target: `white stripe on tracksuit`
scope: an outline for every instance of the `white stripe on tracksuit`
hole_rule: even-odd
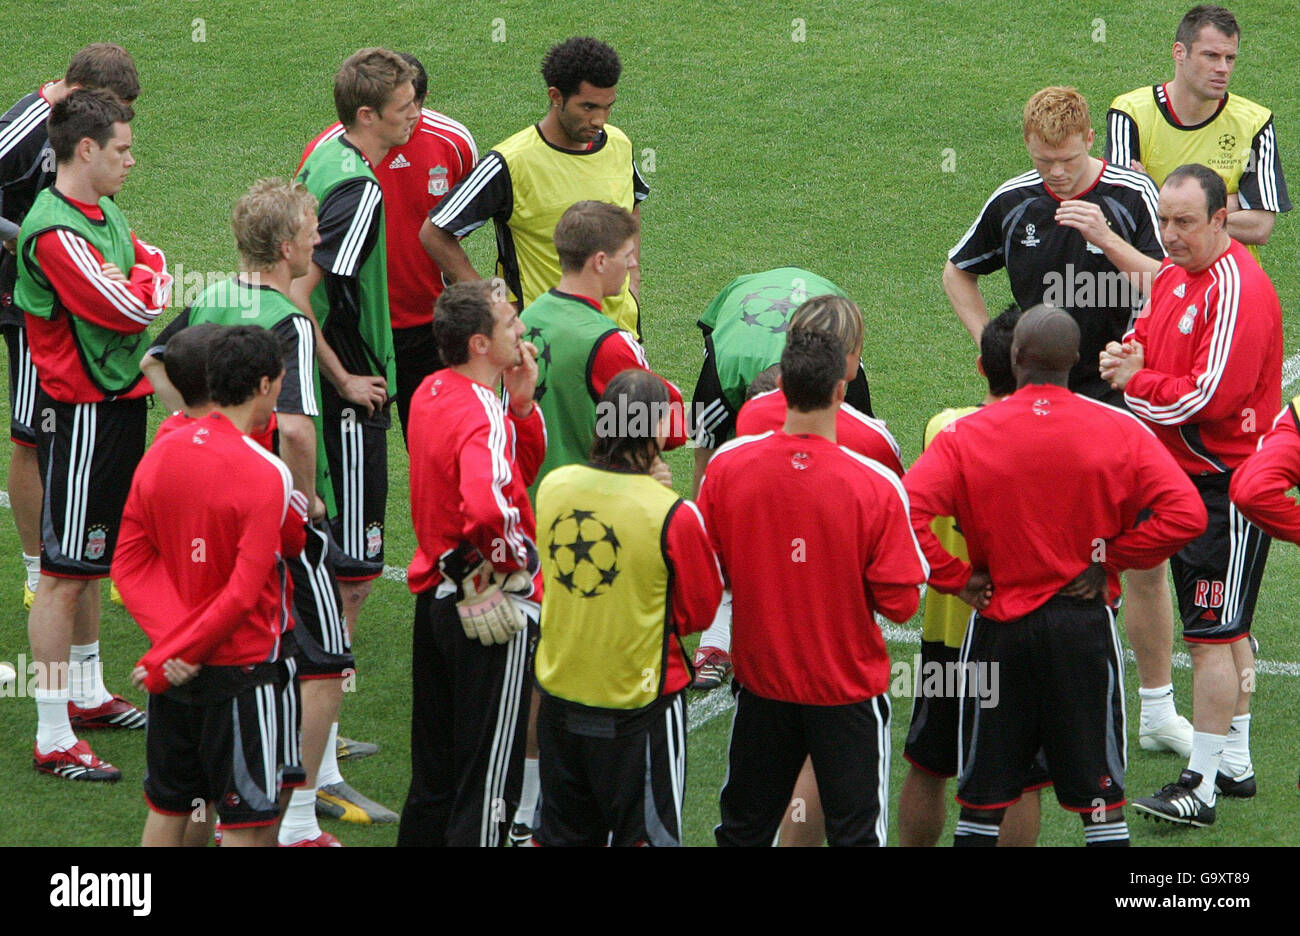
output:
[[[679,845],[683,837],[682,810],[686,772],[686,744],[685,715],[682,696],[680,694],[665,711],[665,723],[671,790],[673,801],[675,824],[673,831]],[[647,764],[648,775],[652,776],[653,764]]]
[[[323,581],[324,569],[313,565],[308,558],[308,551],[305,546],[302,553],[292,561],[300,563],[307,571],[311,594],[316,608],[317,620],[322,622],[321,633],[322,648],[328,652],[336,652],[330,645],[329,635],[322,623],[330,619],[327,615],[328,605],[333,604],[332,592],[328,581]],[[309,525],[306,535],[326,539],[320,531]],[[322,546],[322,556],[328,548],[327,543]],[[295,592],[295,602],[299,600]]]
[[[967,669],[976,611],[971,610],[962,644],[959,651],[958,684],[959,715],[957,725],[958,732],[957,749],[958,760],[957,779],[959,785],[966,770],[965,760],[964,717],[962,706],[968,691],[966,683]],[[977,732],[979,708],[975,708],[976,716],[973,727]]]
[[[522,567],[525,563],[527,552],[520,528],[520,510],[508,502],[504,492],[512,480],[514,465],[513,453],[507,453],[507,447],[512,441],[507,431],[503,403],[489,388],[476,384],[473,389],[483,407],[489,422],[488,446],[491,456],[493,477],[490,486],[494,501],[500,510],[503,522],[502,531],[505,542]]]
[[[1277,173],[1278,169],[1274,128],[1271,120],[1259,137],[1258,164],[1258,177],[1262,204],[1259,207],[1265,210],[1276,212],[1280,211],[1277,184]]]
[[[1127,726],[1127,718],[1125,694],[1123,690],[1124,681],[1125,659],[1118,635],[1114,612],[1108,606],[1107,611],[1110,638],[1114,654],[1113,663],[1115,670],[1115,676],[1121,716],[1120,721],[1122,726]],[[1121,758],[1121,764],[1127,771],[1127,736],[1126,731],[1120,729],[1117,733],[1117,742]],[[1109,723],[1106,728],[1108,732],[1113,730]]]
[[[1224,586],[1223,622],[1237,622],[1242,612],[1241,603],[1246,597],[1248,583],[1245,579],[1247,557],[1252,556],[1252,528],[1249,522],[1237,509],[1235,505],[1229,502],[1229,554]]]
[[[1005,182],[994,191],[986,201],[979,214],[958,242],[948,253],[948,260],[952,258],[961,251],[976,231],[987,210],[994,200],[1004,193],[1018,188],[1036,185],[1041,182],[1041,177],[1036,170],[1031,170]]]
[[[15,398],[12,402],[13,419],[30,430],[34,431],[33,421],[37,384],[37,376],[26,337],[26,329],[22,328],[18,330],[17,342],[18,346],[18,360],[9,362],[16,370]]]
[[[270,803],[274,803],[278,792],[277,776],[279,755],[278,724],[274,684],[265,684],[256,687],[252,693],[258,722],[259,754],[263,773],[259,790]],[[241,761],[249,779],[256,788],[259,781],[251,774],[257,765],[248,762],[246,743],[243,742],[243,728],[241,716],[241,695],[230,700],[230,709],[232,720],[232,737],[236,742],[232,755],[236,770],[234,782],[246,801],[251,799],[253,791],[242,788],[238,766]],[[251,800],[247,805],[254,806]]]
[[[891,707],[887,693],[883,693],[871,702],[871,710],[877,721],[877,788],[876,793],[878,809],[875,831],[880,848],[886,846],[888,825],[888,785],[890,765],[891,741],[889,726]],[[878,704],[883,704],[885,709],[883,719],[877,708]]]
[[[346,410],[340,424],[341,463],[343,475],[342,482],[342,503],[340,510],[342,517],[343,552],[360,562],[365,556],[364,509],[364,439],[363,428],[355,414],[349,419]]]
[[[494,151],[490,151],[468,176],[462,180],[454,194],[440,202],[430,221],[433,226],[448,230],[444,225],[450,224],[497,174],[505,168],[504,160]],[[462,237],[476,229],[489,219],[485,218],[481,221],[449,232],[454,236]]]
[[[479,843],[481,847],[496,847],[499,843],[500,822],[506,817],[504,796],[521,704],[524,697],[524,678],[527,658],[528,628],[526,627],[514,635],[508,646],[502,688],[498,703],[497,718],[484,781],[484,794]]]
[[[282,755],[285,766],[301,766],[301,752],[298,742],[298,696],[294,686],[297,669],[297,660],[291,657],[283,661],[288,673],[288,681],[281,694],[283,715],[281,730],[284,743]]]
[[[307,536],[317,538],[320,542],[320,562],[313,563],[309,558],[309,550],[306,545],[301,554],[292,561],[299,563],[307,573],[307,580],[316,611],[316,619],[319,625],[321,647],[327,653],[341,655],[350,651],[345,632],[345,626],[336,596],[336,586],[328,571],[326,562],[329,546],[328,537],[324,532],[309,524],[307,528]],[[299,594],[295,591],[294,600],[295,604],[300,601]]]
[[[1109,125],[1110,151],[1107,157],[1107,162],[1128,169],[1133,159],[1131,144],[1131,132],[1133,128],[1133,123],[1130,117],[1120,112],[1112,112],[1108,117]]]
[[[343,240],[331,270],[335,275],[348,277],[357,275],[357,266],[362,246],[370,230],[372,217],[382,198],[382,191],[377,184],[367,181],[348,230]]]
[[[130,292],[126,285],[118,281],[108,279],[104,273],[101,264],[90,251],[89,243],[77,234],[59,228],[56,234],[69,259],[74,263],[87,281],[123,316],[133,321],[148,326],[157,316],[162,309],[149,310],[143,301]]]
[[[11,150],[27,137],[35,128],[44,124],[48,118],[50,107],[44,98],[38,97],[23,113],[14,119],[0,136],[0,158],[4,157]]]
[[[298,335],[298,357],[297,364],[301,394],[300,404],[303,415],[314,417],[320,415],[316,402],[313,378],[315,363],[315,341],[312,326],[303,316],[293,316],[291,320]]]
[[[1208,404],[1213,397],[1226,370],[1238,318],[1240,293],[1240,275],[1234,257],[1226,255],[1213,266],[1211,273],[1213,283],[1218,292],[1217,303],[1205,371],[1198,376],[1194,388],[1169,404],[1157,404],[1126,394],[1125,399],[1132,413],[1157,424],[1170,426],[1184,423]]]
[[[83,557],[89,482],[96,440],[97,405],[92,403],[74,404],[74,416],[69,450],[68,471],[65,492],[65,504],[64,521],[60,548],[65,558],[75,561],[82,561]]]

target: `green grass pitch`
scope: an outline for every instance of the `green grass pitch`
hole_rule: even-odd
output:
[[[3,106],[62,73],[70,54],[88,41],[120,41],[136,58],[143,85],[134,126],[138,164],[118,200],[142,238],[164,248],[172,266],[192,276],[236,267],[227,217],[234,200],[256,177],[291,174],[305,143],[334,119],[330,76],[348,53],[375,43],[419,55],[430,73],[429,105],[466,123],[483,151],[545,113],[539,61],[550,44],[569,35],[592,34],[613,44],[625,62],[613,122],[629,134],[653,192],[643,209],[644,333],[652,364],[690,393],[703,351],[695,320],[713,294],[736,275],[782,265],[807,266],[838,283],[862,306],[867,325],[864,358],[878,414],[887,419],[911,463],[918,455],[923,422],[943,406],[968,404],[982,395],[972,344],[945,301],[938,277],[946,255],[995,186],[1030,166],[1019,136],[1025,98],[1045,84],[1074,84],[1089,98],[1100,149],[1107,103],[1119,92],[1173,76],[1169,50],[1181,5],[1103,0],[1081,5],[938,0],[924,4],[754,0],[739,11],[678,0],[611,6],[562,0],[472,0],[439,4],[400,0],[309,5],[304,2],[9,0],[0,6]],[[1255,628],[1270,666],[1259,676],[1253,746],[1261,793],[1253,802],[1224,802],[1215,828],[1189,832],[1132,821],[1135,845],[1300,844],[1296,774],[1300,751],[1292,713],[1300,703],[1300,639],[1293,626],[1298,552],[1281,543],[1271,557]],[[125,781],[111,787],[66,783],[34,773],[29,763],[35,713],[30,699],[0,698],[0,844],[133,845],[142,827],[143,735],[95,735],[96,751],[125,770]],[[356,644],[360,675],[344,709],[344,733],[381,743],[382,755],[344,768],[355,788],[399,809],[408,783],[409,635],[413,599],[400,582],[381,579],[364,613]],[[1300,46],[1291,5],[1277,0],[1244,0],[1232,6],[1246,33],[1231,89],[1274,108],[1284,166],[1300,172]],[[691,732],[686,817],[688,844],[711,843],[729,720],[724,713]],[[0,660],[27,653],[18,544],[12,526],[0,513]],[[1300,345],[1293,305],[1300,295],[1297,221],[1283,217],[1263,258],[1283,300],[1288,355]],[[106,603],[102,630],[109,685],[139,701],[127,677],[145,642],[123,611]],[[388,562],[403,567],[413,553],[401,436],[392,432]],[[1126,680],[1130,713],[1129,792],[1142,796],[1175,777],[1180,760],[1137,750],[1135,671]],[[1042,843],[1080,844],[1079,824],[1045,797]],[[396,829],[325,822],[348,846],[391,845]],[[894,699],[892,807],[896,807],[910,699]],[[478,232],[467,243],[479,270],[488,268],[492,237]],[[990,308],[1010,299],[1004,277],[984,283]],[[682,492],[690,485],[689,451],[670,458]],[[1190,670],[1174,671],[1182,710],[1190,712]],[[913,643],[890,644],[896,659],[911,659]]]

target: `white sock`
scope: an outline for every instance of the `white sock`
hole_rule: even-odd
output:
[[[521,799],[513,820],[514,823],[518,823],[531,827],[533,823],[534,815],[540,791],[539,766],[539,759],[526,757],[524,763],[524,775]]]
[[[729,653],[731,641],[732,603],[732,594],[730,590],[725,590],[713,621],[703,634],[698,645],[700,649],[711,647],[719,649]]]
[[[65,750],[76,744],[78,740],[70,725],[67,706],[69,699],[68,689],[56,690],[35,688],[34,695],[37,707],[38,721],[36,740],[36,746],[41,753],[48,754],[58,750]]]
[[[278,836],[279,844],[287,846],[297,842],[317,838],[321,833],[315,810],[316,792],[315,788],[303,787],[292,791],[290,801],[282,819]]]
[[[1202,778],[1200,786],[1195,791],[1198,797],[1207,805],[1215,805],[1215,782],[1226,742],[1227,736],[1198,731],[1194,731],[1192,751],[1188,769],[1199,773]]]
[[[39,584],[40,576],[40,560],[39,555],[33,556],[23,553],[22,555],[26,573],[26,583],[28,588],[32,591],[36,591]]]
[[[1251,765],[1249,742],[1249,734],[1251,714],[1247,714],[1234,716],[1227,738],[1221,762],[1220,769],[1235,778],[1244,773]]]
[[[331,727],[318,773],[318,787],[342,783],[343,779],[339,770],[337,756],[338,722],[333,722]]]
[[[83,709],[93,709],[111,700],[111,694],[106,690],[102,677],[102,662],[100,658],[100,642],[96,641],[85,645],[71,645],[69,657],[69,684],[73,703]]]
[[[1139,688],[1140,706],[1140,723],[1142,728],[1147,729],[1154,728],[1177,716],[1175,705],[1173,684],[1154,688]]]

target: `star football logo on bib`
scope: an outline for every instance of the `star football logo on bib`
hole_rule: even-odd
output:
[[[607,592],[619,574],[617,563],[621,544],[613,528],[598,518],[592,510],[575,509],[556,518],[550,526],[547,548],[555,572],[556,581],[571,593],[583,598],[592,598]]]
[[[540,403],[544,397],[547,387],[547,376],[552,359],[551,346],[546,342],[540,329],[534,327],[526,330],[523,338],[534,345],[537,349],[536,362],[538,369],[537,380],[533,398],[535,402]]]
[[[1021,240],[1022,245],[1026,247],[1033,247],[1041,243],[1040,239],[1036,237],[1036,227],[1032,222],[1025,225],[1025,238]]]
[[[765,329],[774,334],[783,334],[788,331],[790,316],[802,301],[796,301],[790,290],[782,286],[765,286],[754,292],[747,294],[742,298],[740,308],[742,322],[748,326]]]

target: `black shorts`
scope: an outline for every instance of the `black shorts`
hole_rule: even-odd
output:
[[[324,444],[335,501],[335,515],[330,518],[331,533],[339,551],[335,558],[335,574],[340,581],[366,581],[382,575],[384,564],[384,525],[388,483],[387,432],[390,426],[389,410],[385,406],[373,416],[367,416],[360,407],[342,399],[328,382],[321,383]]]
[[[889,728],[890,706],[886,693],[853,704],[821,706],[769,700],[736,685],[733,679],[736,707],[728,750],[728,772],[720,798],[720,823],[714,830],[718,846],[770,847],[783,819],[804,760],[811,756],[825,818],[827,842],[832,845],[882,846],[886,843],[890,740]]]
[[[34,448],[37,444],[33,425],[38,385],[37,373],[31,357],[24,325],[6,323],[2,326],[8,353],[9,398],[11,406],[11,440],[16,444]]]
[[[393,341],[395,360],[397,393],[396,404],[404,440],[407,439],[410,402],[413,394],[425,377],[444,366],[434,340],[431,324],[420,326],[393,330]]]
[[[1059,803],[1069,811],[1082,812],[1123,805],[1126,750],[1123,665],[1112,613],[1103,601],[1082,601],[1058,596],[1016,622],[998,622],[977,614],[963,646],[961,660],[969,677],[981,680],[980,693],[964,692],[961,699],[961,758],[959,762],[957,802],[973,809],[999,809],[1016,802],[1026,787],[1026,769],[1041,747]]]
[[[149,696],[144,793],[151,810],[167,815],[190,815],[205,802],[214,802],[224,828],[267,826],[277,821],[281,756],[277,678],[278,663],[260,667],[258,677],[247,677],[241,667],[204,667],[193,683],[176,690]],[[229,675],[243,684],[233,696],[223,692],[211,693],[221,700],[208,700],[206,690]],[[203,678],[207,686],[196,686]]]
[[[943,641],[922,641],[920,657],[922,670],[914,683],[912,716],[903,757],[918,770],[936,777],[949,778],[958,775],[960,700],[957,691],[947,691],[953,687],[952,679],[944,677],[941,692],[932,691],[931,669],[937,667],[945,677],[960,672],[960,649],[949,647]],[[1051,785],[1041,749],[1026,769],[1022,791],[1029,792]]]
[[[1270,537],[1244,517],[1228,497],[1230,473],[1191,478],[1207,509],[1208,524],[1204,533],[1170,559],[1185,641],[1195,643],[1229,643],[1246,637],[1249,633],[1271,541]]]
[[[146,399],[83,404],[62,404],[39,390],[36,405],[38,463],[44,485],[41,557],[41,572],[68,578],[98,578],[108,576],[123,510],[135,468],[144,454],[146,429]]]
[[[290,656],[281,658],[277,681],[282,773],[281,789],[294,789],[305,786],[307,777],[302,761],[301,746],[301,699],[296,656]]]
[[[639,730],[610,737],[595,737],[567,723],[568,708],[543,693],[537,727],[541,781],[540,820],[534,840],[543,846],[646,846],[673,847],[682,845],[682,806],[686,773],[686,713],[682,692],[662,700],[645,719],[638,719]]]
[[[297,659],[298,679],[341,678],[354,670],[355,662],[342,613],[340,593],[333,572],[333,558],[338,551],[331,548],[329,532],[313,521],[306,526],[306,542],[300,555],[287,561],[294,587],[293,608],[295,623],[294,633],[298,648]]]

